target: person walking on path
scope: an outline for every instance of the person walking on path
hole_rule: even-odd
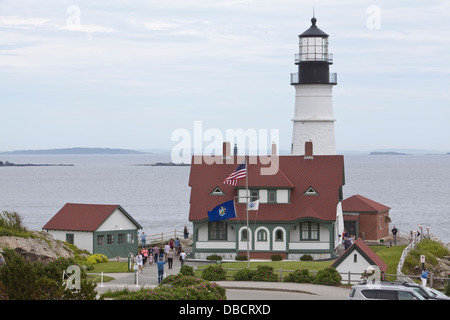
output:
[[[172,249],[171,248],[167,254],[167,258],[168,266],[169,269],[173,269],[173,262],[174,254]]]
[[[186,254],[183,249],[180,254],[181,267],[185,266],[184,265],[185,260],[186,256]]]
[[[162,258],[155,264],[157,265],[158,277],[158,284],[160,284],[162,282],[164,274],[164,264],[166,263]]]
[[[140,252],[138,252],[135,258],[135,262],[138,267],[138,270],[136,271],[141,271],[139,272],[143,273],[143,260],[142,256]]]
[[[153,249],[154,261],[156,264],[159,260],[159,248],[156,244]]]
[[[184,239],[187,239],[189,236],[189,234],[187,226],[185,226],[184,229]]]
[[[177,236],[177,240],[176,238],[174,245],[175,245],[175,254],[177,255],[179,254],[179,250],[180,242],[179,238]]]
[[[164,254],[166,263],[167,261],[167,256],[169,252],[170,248],[169,244],[167,243],[164,248]]]

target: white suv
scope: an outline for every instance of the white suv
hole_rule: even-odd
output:
[[[383,285],[383,283],[375,284],[370,284],[364,283],[353,286],[349,295],[348,299],[351,300],[425,300],[425,298],[419,294],[412,288],[401,285]]]

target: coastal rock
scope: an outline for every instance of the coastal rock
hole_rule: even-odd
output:
[[[56,240],[49,234],[42,232],[34,232],[35,238],[10,237],[4,236],[0,237],[0,249],[14,249],[19,254],[23,256],[26,260],[31,262],[38,261],[44,263],[52,262],[61,257],[66,258],[70,258],[74,256],[74,253],[61,242]]]

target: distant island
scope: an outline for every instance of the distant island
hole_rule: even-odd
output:
[[[398,152],[388,151],[384,152],[380,151],[373,151],[375,152],[371,152],[370,155],[410,155],[410,154]]]
[[[156,162],[158,163],[150,164],[139,164],[136,166],[190,166],[190,164],[181,163],[165,162]]]
[[[0,152],[0,154],[11,155],[105,155],[138,154],[146,154],[146,152],[136,151],[137,150],[122,149],[100,148],[91,148],[75,147],[73,148],[52,149],[40,150],[20,150],[4,152]]]
[[[24,164],[18,164],[12,163],[8,161],[2,162],[4,161],[0,161],[0,167],[20,167],[39,166],[75,166],[72,164],[30,164],[32,163]]]

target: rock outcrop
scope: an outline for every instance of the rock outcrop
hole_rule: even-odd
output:
[[[34,232],[34,237],[27,238],[17,237],[10,237],[4,236],[0,237],[0,249],[13,249],[19,254],[23,256],[26,260],[31,262],[36,261],[47,263],[55,260],[60,257],[66,258],[70,258],[74,256],[73,251],[66,247],[63,242],[55,240],[51,235],[44,232]]]

